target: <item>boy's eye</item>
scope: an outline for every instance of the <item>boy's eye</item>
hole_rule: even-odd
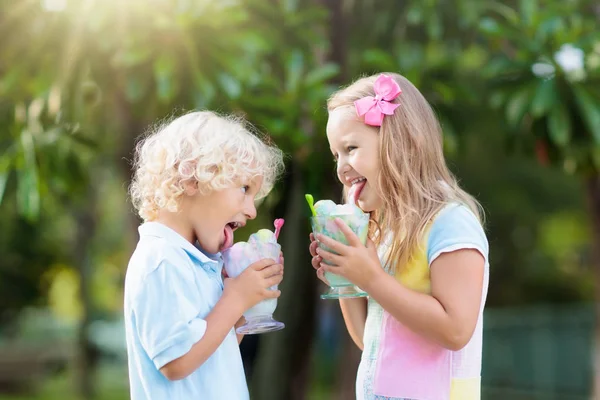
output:
[[[246,185],[247,186],[244,186],[241,188],[243,193],[247,193],[249,191],[250,187]]]
[[[347,150],[349,153],[353,150],[357,148],[356,146],[349,146],[348,145]]]

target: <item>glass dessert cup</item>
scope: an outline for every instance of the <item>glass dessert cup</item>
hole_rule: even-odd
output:
[[[255,240],[249,240],[249,242],[241,242],[237,243],[223,253],[226,271],[229,277],[234,278],[244,271],[247,267],[255,262],[265,258],[272,259],[276,261],[280,259],[281,246],[276,242],[272,241],[266,242],[262,242]],[[245,323],[236,329],[237,334],[258,334],[280,330],[285,327],[284,323],[278,321],[273,318],[273,314],[277,306],[277,298],[266,299],[258,303],[244,312]],[[277,284],[269,288],[271,290],[277,290]]]
[[[359,215],[355,214],[341,215],[319,215],[311,217],[311,223],[313,234],[321,234],[344,244],[348,245],[347,239],[334,220],[338,218],[345,222],[350,228],[359,238],[363,244],[366,244],[369,222],[369,214],[364,214]],[[343,277],[333,273],[325,272],[325,277],[329,283],[330,287],[328,291],[320,296],[323,299],[334,299],[347,298],[366,297],[367,293]],[[335,254],[336,253],[320,242],[319,247],[327,251]]]

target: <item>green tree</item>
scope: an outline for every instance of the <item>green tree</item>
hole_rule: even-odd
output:
[[[597,30],[598,18],[594,15],[595,3],[588,1],[557,2],[536,0],[520,0],[515,8],[495,2],[488,17],[481,21],[480,28],[495,56],[484,72],[493,84],[490,104],[504,111],[508,131],[513,132],[508,138],[513,150],[532,155],[543,165],[560,165],[568,172],[582,178],[585,183],[594,238],[594,257],[596,308],[596,364],[594,398],[600,393],[600,305],[600,82],[600,35]]]

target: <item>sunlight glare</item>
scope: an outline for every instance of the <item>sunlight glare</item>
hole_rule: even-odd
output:
[[[67,3],[67,0],[42,0],[42,5],[44,9],[45,10],[49,12],[59,12],[63,11],[66,7]]]

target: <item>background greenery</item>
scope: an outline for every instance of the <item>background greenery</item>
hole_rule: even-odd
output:
[[[474,0],[127,0],[0,0],[0,387],[0,399],[128,398],[121,311],[123,278],[127,261],[137,238],[137,221],[126,193],[135,138],[159,120],[190,110],[206,108],[244,115],[288,154],[287,173],[261,207],[258,218],[237,236],[239,240],[278,217],[286,217],[283,246],[286,257],[286,276],[276,317],[286,323],[285,331],[244,339],[242,349],[254,399],[351,399],[359,353],[349,341],[336,303],[317,300],[323,287],[314,276],[307,251],[309,223],[303,193],[338,199],[339,189],[324,133],[326,99],[332,91],[362,75],[385,71],[399,71],[417,85],[434,107],[444,127],[446,159],[465,187],[483,203],[490,246],[491,280],[487,306],[483,380],[485,399],[594,399],[593,350],[597,297],[600,293],[600,55],[600,9],[595,1],[573,0],[478,1]]]

